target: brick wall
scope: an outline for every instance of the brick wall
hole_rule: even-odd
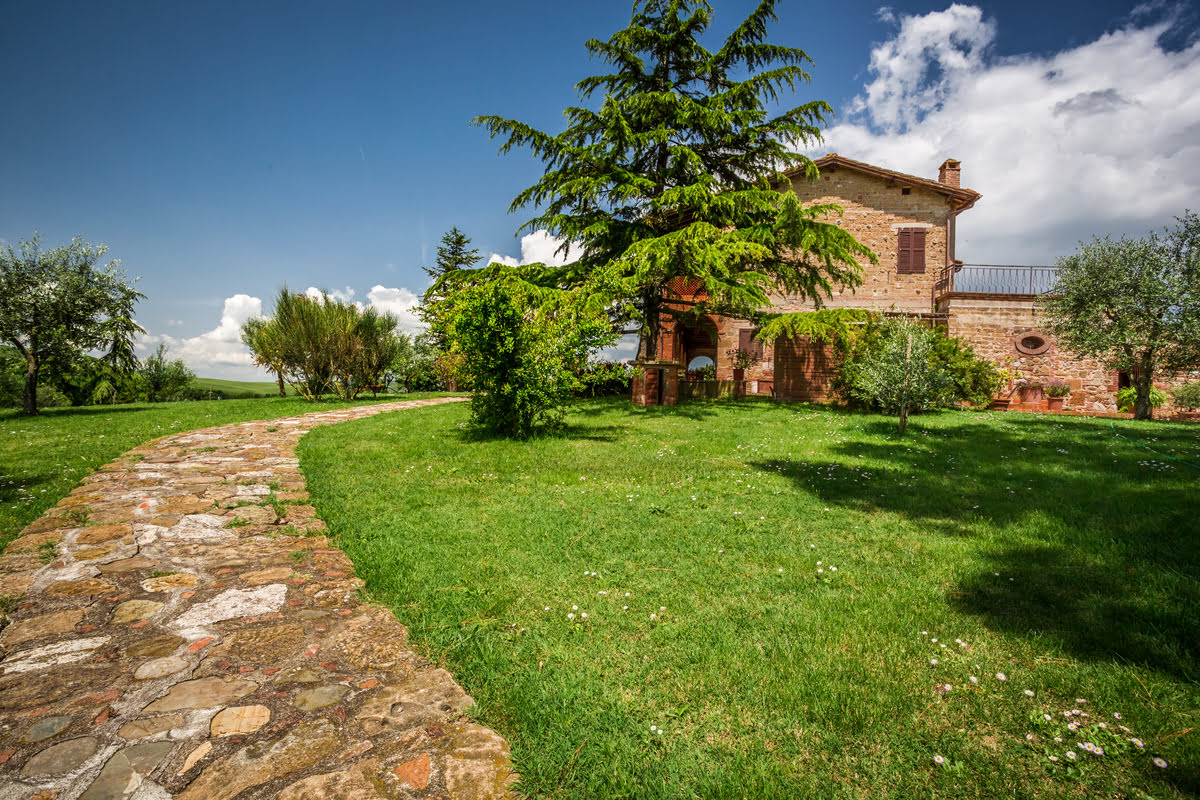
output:
[[[792,188],[806,206],[815,203],[838,203],[844,208],[844,216],[824,219],[844,228],[879,257],[878,264],[863,263],[863,284],[856,290],[835,290],[833,297],[824,301],[827,306],[905,310],[923,313],[931,309],[933,288],[947,262],[948,224],[951,209],[944,196],[931,189],[915,185],[906,196],[899,184],[890,185],[881,178],[844,169],[826,169],[814,184],[800,177],[793,181]],[[923,228],[926,232],[924,273],[897,273],[898,231],[902,228]],[[774,306],[782,311],[804,311],[813,308],[811,301],[777,294],[772,298]]]
[[[812,342],[805,338],[797,340],[782,339],[776,342],[774,387],[776,399],[806,402],[823,402],[832,399],[829,389],[829,384],[836,374],[836,354],[831,346],[820,342]]]
[[[1035,301],[1027,298],[999,299],[953,298],[944,303],[943,308],[949,313],[948,334],[967,339],[980,357],[999,362],[1011,357],[1014,366],[1024,377],[1042,382],[1060,381],[1070,385],[1071,392],[1066,406],[1073,410],[1099,412],[1116,412],[1115,389],[1116,373],[1106,369],[1098,361],[1077,358],[1061,350],[1054,338],[1045,327],[1045,318],[1038,313]],[[1022,353],[1018,348],[1019,341],[1030,336],[1043,338],[1050,345],[1044,352],[1037,354]]]

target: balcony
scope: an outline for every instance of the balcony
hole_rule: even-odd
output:
[[[1036,297],[1051,292],[1057,280],[1058,266],[1032,266],[965,264],[955,264],[944,269],[934,288],[935,303],[948,296],[986,296],[999,295],[1009,297]]]

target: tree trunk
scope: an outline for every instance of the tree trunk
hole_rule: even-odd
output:
[[[27,358],[27,368],[24,385],[23,402],[23,413],[27,415],[34,415],[38,414],[36,399],[39,366],[37,358],[30,354]]]
[[[648,361],[655,361],[658,357],[658,340],[660,336],[660,314],[657,301],[649,296],[644,296],[645,304],[644,321],[641,334],[644,345],[644,359]]]
[[[1135,391],[1136,395],[1133,419],[1146,420],[1152,419],[1153,410],[1150,401],[1151,390],[1153,386],[1152,373],[1148,364],[1143,363],[1140,374],[1135,377]]]
[[[903,434],[906,430],[908,419],[908,405],[905,403],[900,406],[899,415],[899,433]]]
[[[276,372],[277,377],[276,381],[278,385],[279,397],[286,397],[286,393],[284,380],[280,371]]]

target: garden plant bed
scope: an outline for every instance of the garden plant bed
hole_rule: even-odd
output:
[[[1200,463],[1200,437],[1194,425],[1116,422],[1067,416],[1003,415],[961,411],[915,417],[903,439],[891,418],[753,401],[635,411],[624,401],[586,403],[561,434],[524,443],[473,438],[464,406],[420,410],[315,431],[298,448],[314,503],[376,599],[391,605],[424,652],[450,671],[478,702],[477,718],[509,739],[524,794],[559,798],[1037,796],[1183,797],[1200,792],[1198,652],[1200,474],[1181,461]]]

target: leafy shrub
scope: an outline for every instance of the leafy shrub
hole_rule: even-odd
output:
[[[950,379],[953,391],[952,400],[965,402],[978,406],[986,406],[1001,388],[1002,378],[994,362],[978,357],[970,345],[963,339],[947,336],[942,328],[934,328],[933,333],[931,359],[932,363],[944,370]]]
[[[352,400],[365,390],[381,384],[383,374],[396,356],[395,317],[370,307],[363,309],[339,301],[324,294],[319,297],[291,293],[285,285],[277,298],[273,317],[248,320],[243,327],[242,338],[254,354],[254,363],[280,375],[308,400],[317,400],[326,392],[332,392],[344,400]]]
[[[184,389],[196,376],[186,365],[182,359],[167,360],[165,344],[160,343],[155,352],[143,361],[137,372],[139,388],[144,392],[147,402],[166,401],[180,399]]]
[[[525,439],[539,428],[560,425],[563,409],[583,386],[576,371],[594,349],[614,340],[610,322],[603,316],[568,307],[554,312],[534,308],[515,283],[502,278],[461,289],[448,301],[447,314],[453,349],[463,358],[463,370],[472,377],[473,389],[471,404],[472,421],[479,426],[505,436]]]
[[[623,362],[591,361],[580,372],[578,377],[582,384],[579,396],[594,397],[627,395],[631,393],[634,369],[630,364]]]
[[[909,414],[947,403],[954,393],[953,381],[947,370],[935,362],[933,356],[935,333],[920,324],[906,320],[891,320],[882,324],[877,347],[865,353],[858,366],[850,391],[861,402],[875,406],[886,413],[898,415],[900,433],[904,432]]]
[[[1064,398],[1068,396],[1070,392],[1070,387],[1068,383],[1055,381],[1045,384],[1044,389],[1047,396],[1057,398]]]
[[[934,405],[951,405],[959,401],[981,406],[987,405],[1000,389],[1003,382],[1002,370],[990,361],[978,357],[966,340],[947,336],[942,328],[927,329],[930,365],[944,373],[949,381],[947,390]],[[832,383],[833,390],[851,405],[882,410],[877,403],[854,389],[860,384],[863,365],[884,347],[884,337],[890,323],[870,322],[851,339],[841,338],[836,342],[843,355],[841,366]]]
[[[716,380],[716,369],[714,364],[708,364],[701,367],[688,371],[688,377],[690,380],[705,381],[712,381]]]
[[[1193,410],[1200,409],[1200,382],[1192,382],[1173,388],[1170,393],[1176,404],[1185,410]]]
[[[39,409],[44,408],[71,406],[69,398],[57,390],[50,386],[42,384],[37,387],[36,394],[36,404]]]
[[[1133,412],[1136,402],[1136,391],[1134,387],[1130,386],[1119,389],[1117,395],[1117,402],[1118,410],[1122,412]],[[1166,403],[1168,396],[1166,393],[1156,387],[1151,386],[1149,396],[1149,401],[1151,409],[1160,407]]]

